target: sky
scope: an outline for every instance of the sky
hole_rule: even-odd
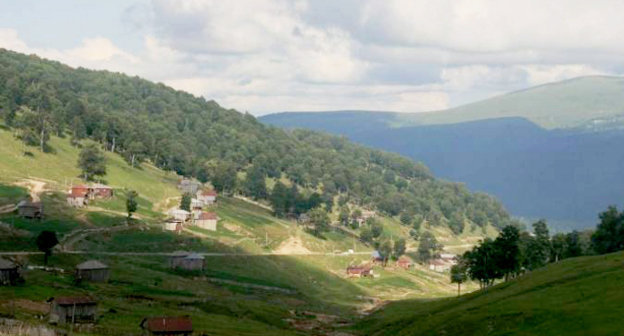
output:
[[[0,0],[0,47],[60,61],[71,66],[114,71],[138,76],[217,101],[222,106],[257,115],[283,111],[362,110],[417,112],[441,110],[519,89],[585,75],[622,75],[624,71],[624,19],[624,0],[520,0],[358,0],[235,0],[125,0],[90,1],[81,0],[36,1],[31,0]]]

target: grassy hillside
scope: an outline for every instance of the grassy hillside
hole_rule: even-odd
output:
[[[619,335],[623,326],[620,318],[624,310],[621,303],[624,298],[624,293],[621,289],[621,284],[624,279],[624,254],[617,253],[608,255],[576,258],[566,260],[535,271],[510,282],[498,285],[485,291],[480,291],[454,298],[435,300],[411,300],[392,303],[358,323],[355,329],[363,335]]]
[[[138,323],[145,316],[189,314],[193,319],[196,330],[213,335],[274,335],[317,334],[334,328],[333,323],[349,321],[360,312],[387,300],[449,296],[455,291],[446,274],[434,273],[421,266],[409,271],[393,267],[375,267],[378,279],[347,279],[345,269],[348,265],[368,262],[371,248],[339,230],[332,230],[321,237],[311,235],[293,221],[275,218],[267,209],[236,198],[220,197],[218,204],[212,208],[221,219],[216,233],[191,227],[180,235],[163,231],[161,226],[162,210],[177,203],[180,195],[175,186],[176,176],[145,164],[133,169],[116,155],[107,154],[109,173],[104,180],[116,187],[116,197],[108,201],[99,201],[85,209],[71,209],[65,204],[64,191],[66,181],[78,182],[75,164],[79,150],[69,144],[69,139],[52,137],[51,142],[56,151],[53,155],[32,150],[32,156],[24,156],[25,147],[8,131],[0,128],[1,155],[8,160],[1,160],[0,207],[14,203],[28,196],[29,187],[14,185],[28,179],[45,182],[44,190],[39,196],[44,204],[46,215],[43,221],[21,219],[13,213],[0,214],[0,251],[37,251],[33,238],[43,229],[57,232],[64,248],[82,252],[78,254],[56,251],[49,263],[58,270],[48,271],[26,267],[42,265],[42,255],[8,256],[23,264],[25,283],[14,287],[0,287],[0,315],[34,325],[42,325],[39,316],[47,314],[47,298],[64,295],[93,295],[99,302],[99,320],[95,326],[78,328],[81,335],[139,335]],[[167,268],[167,258],[159,254],[178,250],[233,254],[206,257],[206,270],[202,272],[179,272]],[[75,264],[89,259],[99,259],[111,266],[112,274],[110,283],[73,285],[71,273]],[[456,237],[447,227],[431,228],[445,245],[462,249],[483,231],[480,227]],[[126,186],[135,189],[142,195],[137,222],[126,227],[123,190]],[[389,236],[397,237],[407,229],[394,218],[381,217]],[[155,253],[147,256],[127,256],[126,252]],[[350,249],[364,254],[335,254]],[[278,251],[285,255],[266,255]],[[336,315],[321,318],[319,314]],[[90,235],[86,230],[99,230]]]

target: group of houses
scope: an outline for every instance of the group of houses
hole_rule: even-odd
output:
[[[169,218],[165,222],[163,226],[164,230],[180,233],[183,229],[185,225],[192,225],[206,230],[217,231],[217,225],[218,217],[216,213],[204,210],[205,207],[213,205],[217,202],[217,192],[212,189],[201,189],[201,183],[190,180],[184,178],[177,187],[182,191],[193,195],[190,206],[190,211],[178,208],[174,208],[168,211]]]
[[[47,300],[50,305],[49,318],[50,324],[65,325],[85,323],[93,323],[97,322],[98,302],[94,297],[87,295],[81,296],[70,296],[54,297]],[[166,317],[148,317],[141,321],[140,326],[147,335],[191,335],[193,331],[192,322],[188,316],[178,317]],[[88,260],[75,266],[74,276],[76,283],[83,282],[103,283],[108,282],[111,273],[109,266],[97,260]],[[203,256],[195,253],[179,251],[171,254],[168,263],[171,268],[191,271],[204,269],[205,264]],[[14,285],[21,277],[20,268],[15,262],[0,258],[0,285]]]
[[[91,185],[82,185],[72,186],[67,195],[67,202],[69,206],[80,208],[88,205],[89,201],[93,200],[97,198],[104,199],[112,198],[114,194],[113,188],[109,186],[102,184],[98,183]]]
[[[384,261],[385,261],[383,255],[378,251],[376,250],[371,253],[371,261],[360,265],[349,265],[346,269],[347,276],[351,278],[368,277],[375,277],[373,266],[378,265],[383,265]],[[436,272],[448,272],[452,266],[457,264],[457,257],[455,254],[445,253],[440,254],[429,262],[429,269]],[[395,263],[395,267],[402,268],[400,269],[408,270],[414,266],[414,264],[410,258],[406,256],[400,256]]]

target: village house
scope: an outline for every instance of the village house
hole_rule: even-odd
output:
[[[364,224],[369,218],[373,218],[376,216],[376,212],[375,211],[367,210],[362,210],[360,216],[356,218],[356,220],[360,226]]]
[[[346,272],[348,277],[366,277],[371,276],[373,275],[373,271],[371,267],[367,265],[355,266],[351,266],[351,265],[347,267]]]
[[[183,222],[185,222],[190,219],[191,212],[181,209],[174,209],[176,208],[169,210],[168,215],[174,218]]]
[[[75,274],[75,278],[77,282],[81,281],[100,282],[107,282],[110,276],[110,270],[108,266],[96,260],[91,260],[78,264],[76,267]]]
[[[383,255],[377,250],[374,250],[371,254],[371,259],[373,263],[383,263],[384,259]]]
[[[156,335],[167,336],[176,335],[189,336],[193,334],[192,320],[188,317],[153,317],[151,318],[146,318],[141,322],[140,326],[144,331],[144,335]]]
[[[109,198],[113,197],[114,191],[113,193],[113,188],[103,184],[97,183],[98,184],[94,184],[91,188],[91,191],[93,195],[93,197],[98,198]]]
[[[437,258],[438,259],[434,259],[429,262],[429,268],[430,270],[442,273],[443,272],[449,271],[451,267],[453,264],[449,262],[447,262],[441,259]]]
[[[20,277],[18,266],[14,263],[6,259],[0,258],[0,286],[5,285],[14,285]]]
[[[52,305],[49,318],[51,323],[63,324],[84,323],[93,323],[96,321],[97,309],[97,303],[93,298],[85,296],[86,297],[60,297],[51,299]]]
[[[178,189],[183,193],[188,193],[193,195],[197,194],[198,191],[201,186],[201,183],[197,181],[189,179],[183,178],[178,184]]]
[[[189,253],[182,252],[178,253],[174,253],[170,258],[170,262],[171,268],[184,270],[191,271],[200,271],[204,269],[205,265],[205,261],[203,256],[196,253]]]
[[[90,197],[90,191],[89,187],[85,186],[73,186],[67,196],[67,202],[69,206],[81,208],[88,205],[89,195]]]
[[[457,263],[457,255],[448,253],[441,253],[439,256],[439,258],[446,262],[449,262],[455,264]]]
[[[218,218],[216,214],[217,213],[209,212],[202,212],[199,216],[195,221],[195,225],[200,228],[212,231],[216,231],[217,229],[217,222]]]
[[[196,196],[199,202],[200,202],[204,205],[211,205],[215,203],[216,203],[217,193],[216,191],[212,190],[201,190],[197,192]]]
[[[168,218],[163,225],[163,229],[167,231],[173,231],[171,232],[181,233],[183,229],[183,224],[181,220],[173,218]]]
[[[41,202],[34,202],[23,200],[18,203],[17,207],[19,216],[24,218],[35,219],[41,219],[43,216],[43,206]]]
[[[405,256],[401,256],[397,261],[397,266],[406,270],[410,268],[413,265],[411,260]]]

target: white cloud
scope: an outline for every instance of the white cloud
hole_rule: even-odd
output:
[[[63,48],[45,48],[25,42],[14,28],[0,29],[0,46],[61,61],[70,65],[124,72],[167,84],[216,101],[225,106],[257,114],[287,110],[361,109],[412,112],[440,109],[520,88],[589,74],[618,74],[624,70],[624,45],[619,41],[624,32],[620,13],[624,11],[624,1],[607,0],[588,3],[580,0],[524,1],[498,0],[367,0],[363,1],[303,0],[250,0],[230,1],[208,0],[153,0],[140,2],[119,9],[119,18],[128,32],[134,34],[132,47],[119,35],[100,33],[83,36],[75,41],[64,41]]]

